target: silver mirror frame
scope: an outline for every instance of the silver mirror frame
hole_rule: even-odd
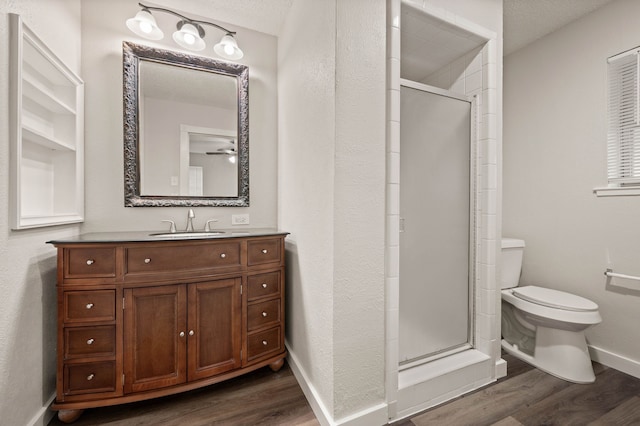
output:
[[[248,67],[240,64],[144,46],[124,41],[123,46],[123,101],[124,115],[123,119],[124,143],[124,207],[245,207],[249,206],[249,132]],[[238,197],[149,196],[140,194],[139,115],[138,103],[139,95],[139,67],[141,59],[180,67],[231,76],[237,78],[238,98]]]

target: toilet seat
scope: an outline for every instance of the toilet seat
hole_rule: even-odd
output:
[[[598,310],[598,305],[592,301],[579,296],[561,291],[534,286],[515,287],[512,292],[514,296],[529,302],[552,308],[560,309],[577,312],[592,312]]]
[[[602,319],[598,310],[572,310],[549,306],[547,305],[559,305],[558,300],[551,298],[545,299],[546,304],[527,300],[520,295],[516,295],[516,289],[521,289],[526,287],[519,287],[515,288],[505,289],[501,291],[501,297],[503,301],[512,305],[522,311],[539,317],[573,324],[580,324],[584,325],[601,323]],[[525,296],[529,291],[525,290]],[[533,294],[537,293],[534,289]]]

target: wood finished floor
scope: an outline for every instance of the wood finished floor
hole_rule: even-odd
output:
[[[640,425],[640,380],[599,364],[593,364],[598,378],[594,384],[584,385],[572,384],[537,370],[506,353],[503,357],[508,363],[508,375],[496,383],[397,423],[392,426],[424,426],[428,425],[461,426],[479,426],[484,425],[507,426],[576,425],[605,426]],[[229,381],[187,393],[150,401],[87,410],[74,425],[79,426],[99,425],[122,426],[178,426],[221,425],[227,426],[282,425],[315,426],[319,424],[287,364],[277,374],[266,368]],[[64,425],[54,418],[48,426]]]

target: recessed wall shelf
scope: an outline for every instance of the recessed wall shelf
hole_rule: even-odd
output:
[[[18,14],[9,14],[11,27],[10,46],[10,139],[11,154],[10,211],[12,230],[82,222],[84,217],[84,82],[60,60],[27,26]]]

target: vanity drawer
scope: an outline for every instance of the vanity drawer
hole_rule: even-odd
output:
[[[280,293],[280,271],[254,275],[248,277],[248,291],[247,293],[249,301],[260,298],[272,296],[276,295]]]
[[[280,262],[281,258],[281,239],[261,239],[259,240],[249,240],[247,244],[248,254],[248,265],[251,266],[269,263]]]
[[[94,321],[111,321],[115,320],[115,290],[100,290],[98,291],[70,291],[64,292],[64,322],[68,323]]]
[[[89,356],[115,356],[115,326],[98,326],[96,327],[66,327],[64,330],[65,337],[64,341],[65,347],[65,359]]]
[[[264,356],[270,353],[278,353],[283,350],[282,345],[281,327],[280,326],[250,335],[249,334],[247,343],[248,361],[251,361],[262,356]]]
[[[131,247],[126,249],[126,274],[155,273],[161,272],[182,271],[241,266],[241,247],[239,242],[234,241],[210,244],[177,246]]]
[[[278,325],[281,319],[280,314],[281,310],[280,299],[276,299],[254,304],[248,306],[248,329],[249,331],[270,325]]]
[[[68,395],[103,392],[111,392],[115,391],[116,380],[115,367],[115,361],[106,361],[102,362],[71,364],[65,364],[64,371],[64,394]]]
[[[116,252],[116,248],[65,248],[65,253],[64,278],[83,278],[106,277],[115,277],[116,272],[115,264]]]

